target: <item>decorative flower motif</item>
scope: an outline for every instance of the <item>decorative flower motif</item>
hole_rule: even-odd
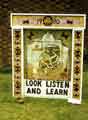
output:
[[[18,47],[16,47],[15,52],[16,55],[20,55],[21,53],[21,49]]]
[[[15,86],[15,87],[19,89],[21,87],[21,83],[18,81],[16,81]]]
[[[79,49],[74,51],[76,52],[74,53],[75,55],[75,57],[79,58],[81,55],[81,53]]]
[[[81,35],[81,33],[82,32],[78,31],[76,33],[76,38],[79,39]]]
[[[20,36],[20,31],[16,31],[15,34],[15,36],[18,40]]]
[[[20,72],[21,71],[21,67],[17,65],[16,67],[15,65],[15,72]]]
[[[80,72],[80,68],[77,64],[74,68],[74,73],[77,74]]]

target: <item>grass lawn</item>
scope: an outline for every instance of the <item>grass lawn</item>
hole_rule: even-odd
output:
[[[24,104],[20,104],[16,103],[14,99],[11,95],[11,73],[0,73],[0,120],[88,120],[88,73],[87,69],[84,73],[83,82],[83,100],[81,105],[74,105],[67,103],[67,101],[66,100],[54,99],[48,99],[30,98],[25,98],[25,102]]]

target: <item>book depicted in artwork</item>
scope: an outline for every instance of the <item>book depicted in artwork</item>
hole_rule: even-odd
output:
[[[30,79],[49,80],[70,80],[71,72],[70,74],[71,64],[71,50],[72,34],[71,30],[34,30],[30,29],[28,30],[24,30],[24,65],[25,63],[24,71],[24,75],[26,79]]]

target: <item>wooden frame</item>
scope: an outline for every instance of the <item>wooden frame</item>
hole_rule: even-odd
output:
[[[34,97],[38,97],[57,98],[61,98],[68,99],[68,103],[69,102],[76,104],[80,104],[81,103],[82,93],[82,83],[83,65],[83,51],[84,35],[84,31],[86,24],[86,15],[82,14],[36,14],[18,13],[11,13],[11,19],[12,37],[12,80],[13,96],[20,97],[30,96]],[[69,82],[68,94],[67,96],[63,95],[43,95],[44,93],[40,94],[42,95],[37,95],[31,94],[29,95],[25,94],[26,86],[25,88],[24,71],[24,29],[35,29],[33,30],[39,29],[64,30],[71,30],[72,32],[72,46],[71,53],[72,51],[71,58],[71,79]],[[43,80],[43,85],[41,88],[43,92],[45,89],[45,84]]]

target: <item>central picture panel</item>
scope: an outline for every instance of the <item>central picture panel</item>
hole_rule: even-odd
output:
[[[24,79],[39,80],[55,80],[66,81],[70,81],[71,79],[71,70],[72,52],[72,30],[68,30],[46,29],[25,29],[23,30],[24,32]]]

